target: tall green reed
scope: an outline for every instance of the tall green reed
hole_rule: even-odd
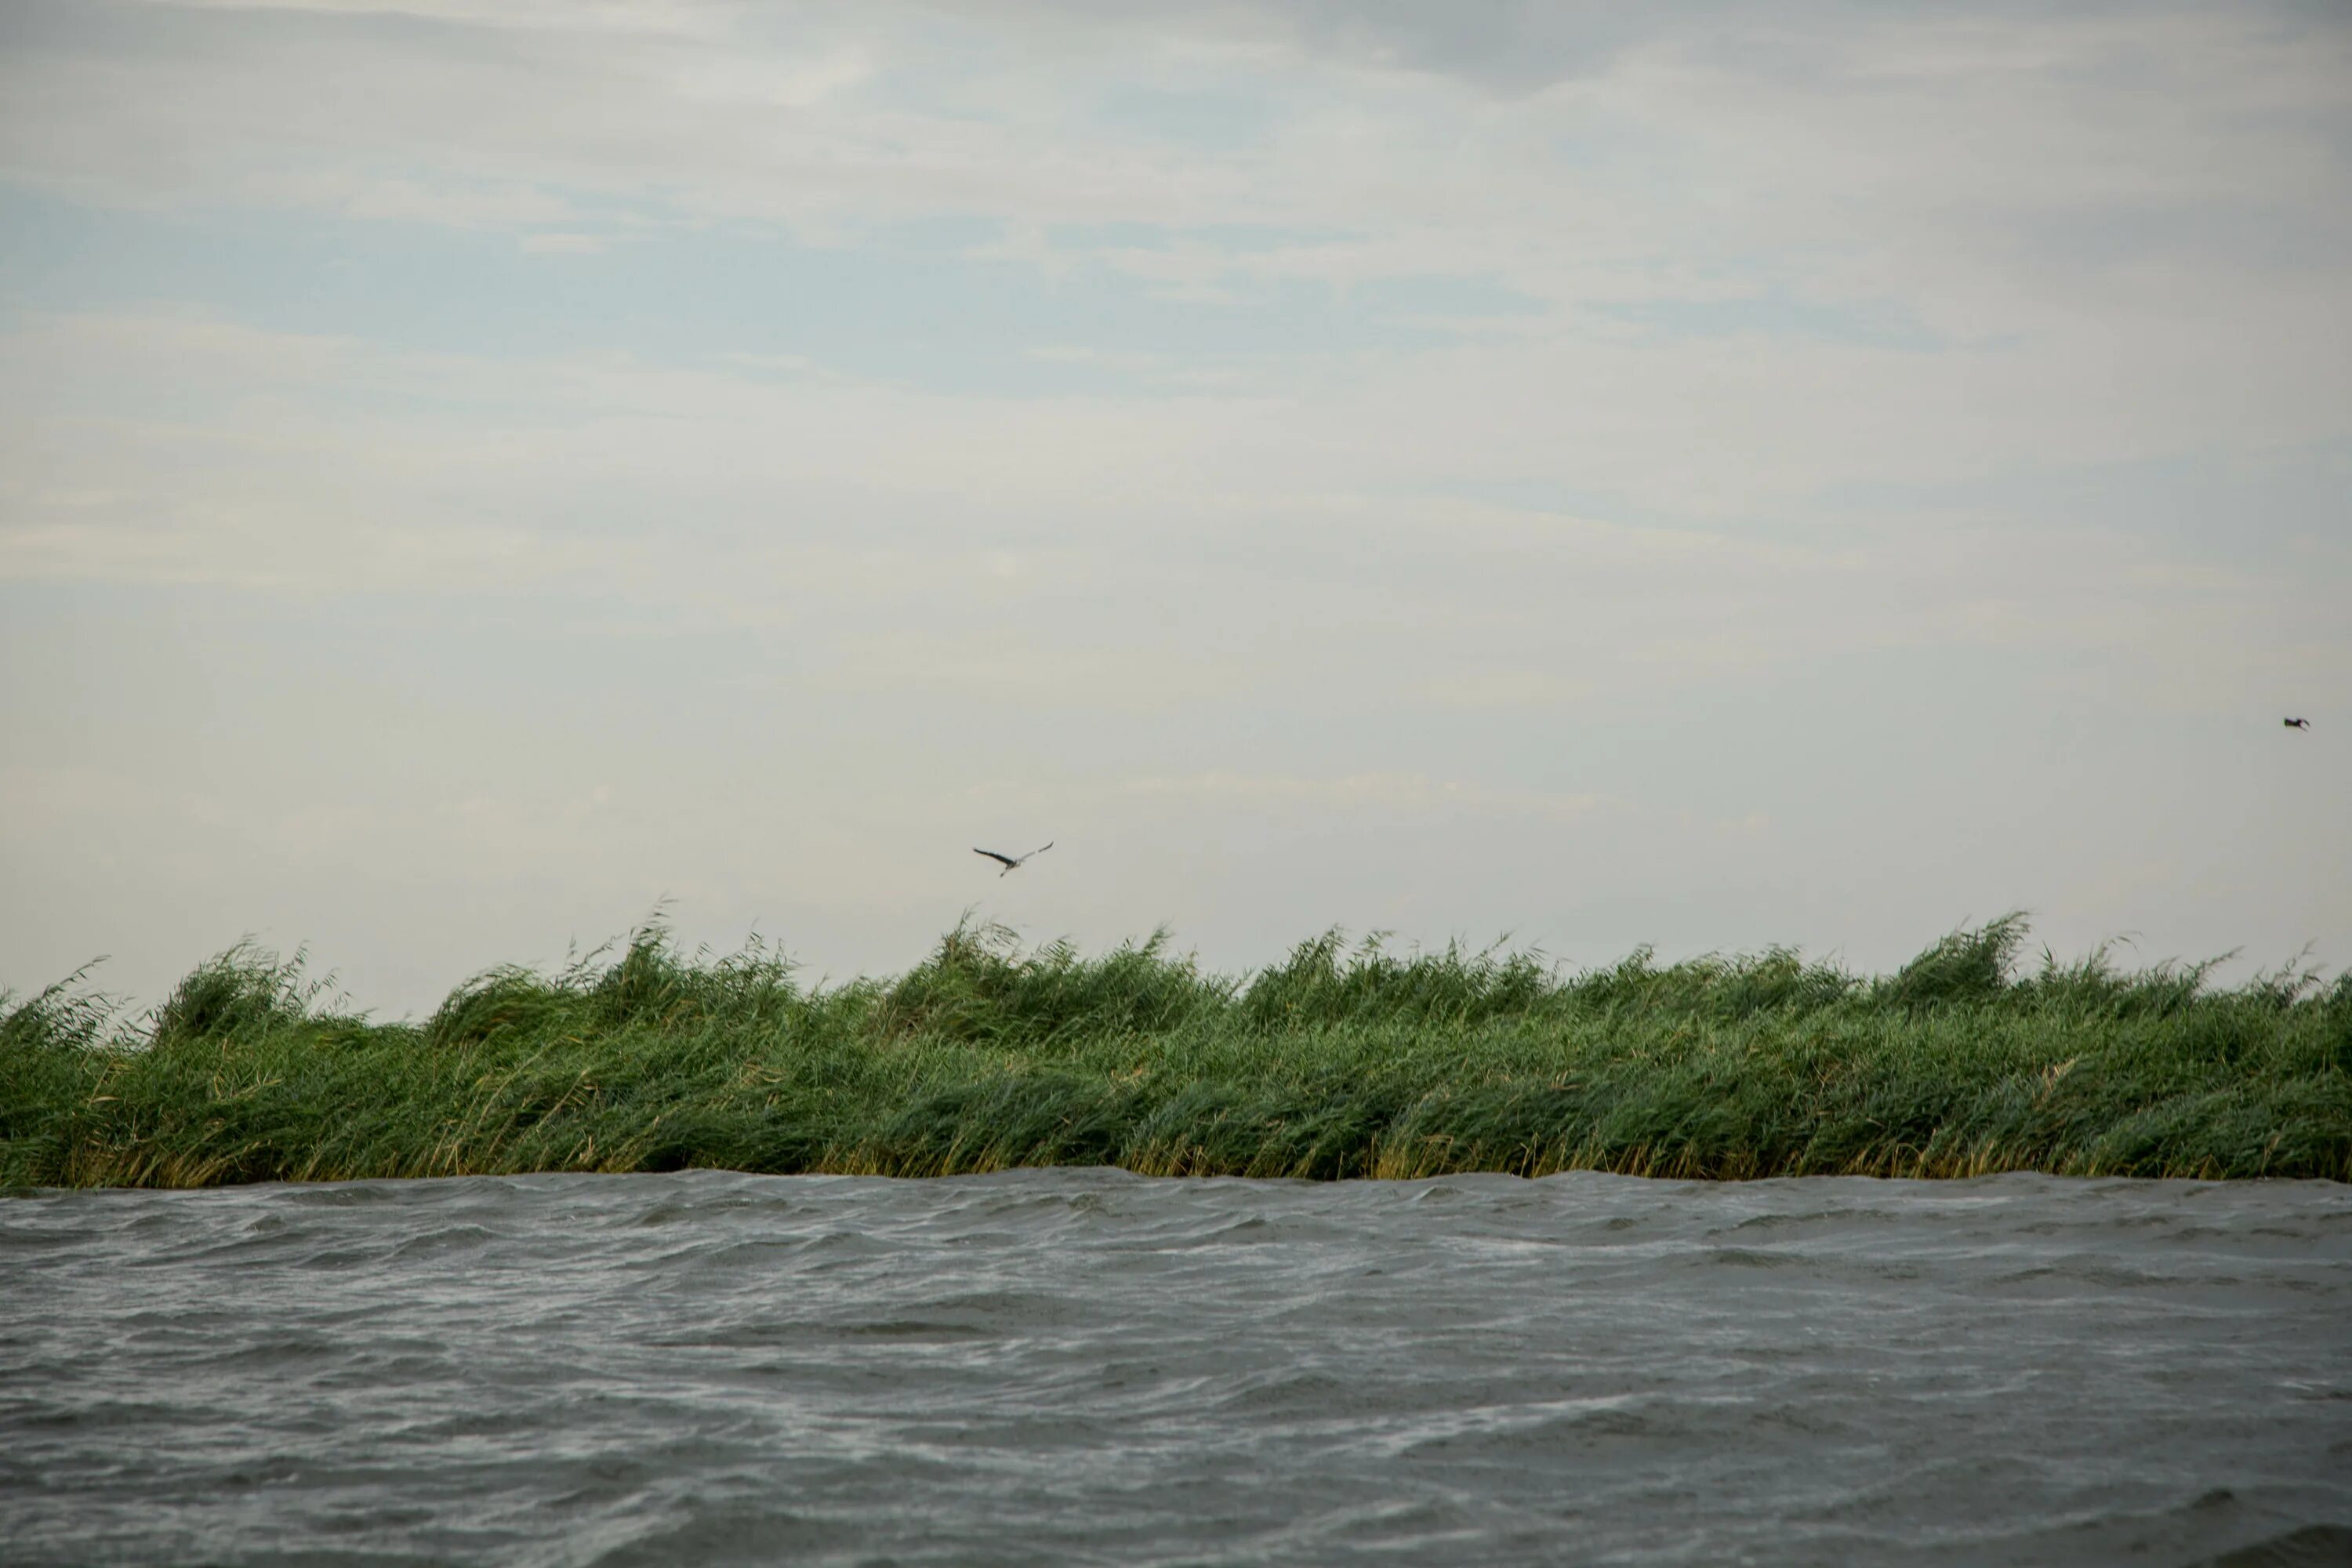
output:
[[[1719,1179],[1827,1173],[1938,1176],[2025,1169],[2086,1174],[2352,1177],[2352,981],[2294,967],[2221,988],[2207,963],[2123,970],[2108,952],[2021,965],[2026,922],[2013,915],[1948,935],[1891,976],[1861,977],[1784,949],[1659,964],[1650,951],[1580,973],[1501,950],[1410,952],[1326,932],[1249,975],[1208,973],[1160,932],[1092,957],[1062,942],[1025,950],[1003,928],[965,923],[900,977],[805,987],[776,950],[681,953],[657,923],[549,973],[499,967],[466,983],[425,1020],[381,1023],[352,1013],[291,960],[240,946],[199,967],[152,1013],[132,1016],[79,976],[25,999],[0,994],[0,1183],[144,1185],[689,1166],[928,1175],[1051,1163],[1111,1163],[1147,1173],[1332,1178],[1580,1168]]]

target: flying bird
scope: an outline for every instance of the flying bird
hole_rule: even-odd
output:
[[[2300,730],[2309,730],[2310,722],[2306,718],[2292,717],[2284,721],[2284,726]]]
[[[994,851],[975,847],[973,852],[1001,863],[1000,878],[1017,868],[1028,860],[1052,847],[1053,844],[1050,840],[1048,844],[1018,858],[1012,857]]]

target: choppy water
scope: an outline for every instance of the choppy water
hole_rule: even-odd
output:
[[[0,1549],[9,1562],[982,1563],[1313,1562],[2195,1562],[2269,1542],[2250,1562],[2352,1561],[2352,1190],[2338,1185],[1814,1180],[1713,1186],[1587,1175],[1342,1184],[1145,1180],[1113,1172],[1053,1171],[940,1182],[688,1174],[252,1188],[194,1194],[39,1193],[0,1203]]]

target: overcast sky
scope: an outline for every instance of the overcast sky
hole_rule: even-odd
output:
[[[1164,924],[1218,967],[1255,965],[1325,926],[1535,946],[1575,964],[1784,942],[1878,969],[1960,922],[2021,906],[2062,954],[2128,935],[2137,956],[2352,957],[2352,14],[2339,5],[1650,7],[1444,0],[1019,0],[801,6],[672,0],[8,0],[0,6],[0,984],[36,988],[102,952],[101,983],[144,1001],[240,934],[311,952],[361,1005],[405,1013],[495,962],[544,963],[625,930],[667,896],[680,935],[731,947],[754,929],[833,975],[908,964],[965,910],[1095,947]],[[1055,849],[1003,881],[971,848]]]

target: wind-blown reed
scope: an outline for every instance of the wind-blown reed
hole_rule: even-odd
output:
[[[381,1023],[339,1011],[293,961],[239,947],[200,967],[152,1014],[130,1019],[78,977],[27,999],[0,993],[0,1183],[167,1185],[572,1170],[730,1169],[928,1175],[1044,1164],[1115,1164],[1146,1173],[1330,1178],[1575,1169],[1736,1179],[1817,1173],[1944,1177],[2024,1168],[2059,1173],[2352,1179],[2352,980],[2290,971],[2221,989],[2201,964],[2123,972],[2105,955],[2020,970],[2024,921],[2014,916],[1948,936],[1892,976],[1859,977],[1785,951],[1659,965],[1645,950],[1612,967],[1563,974],[1531,955],[1449,950],[1407,955],[1327,934],[1249,977],[1211,975],[1157,937],[1089,959],[1063,942],[1024,952],[1002,929],[961,926],[903,977],[803,989],[774,949],[681,955],[657,926],[552,974],[499,968],[460,987],[425,1021]]]

